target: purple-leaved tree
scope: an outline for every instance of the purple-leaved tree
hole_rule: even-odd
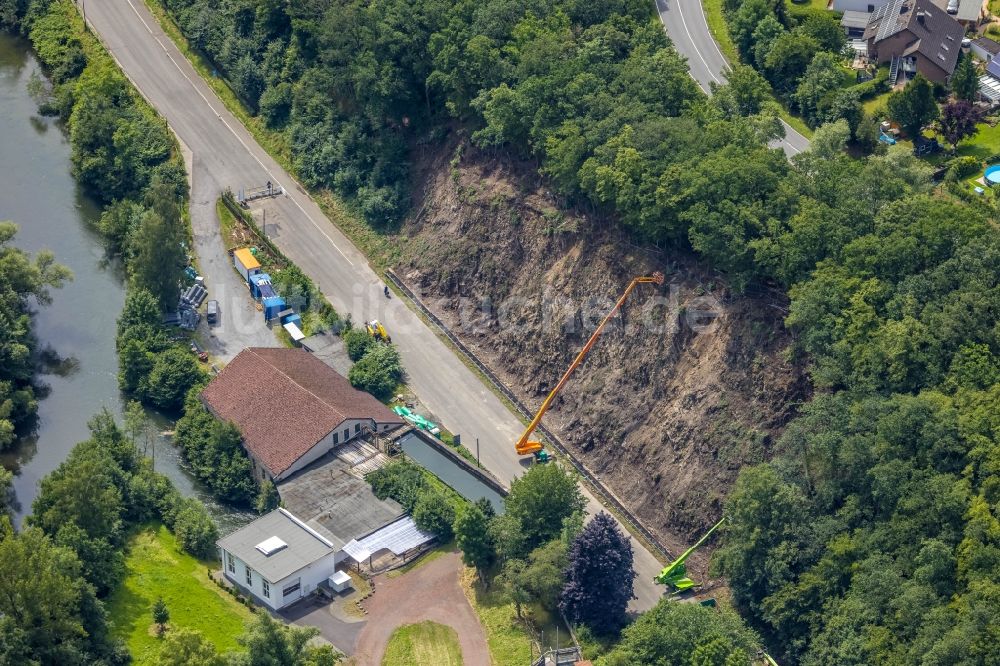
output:
[[[626,612],[628,603],[633,597],[633,582],[636,575],[633,566],[633,550],[628,538],[608,514],[601,512],[583,528],[571,545],[566,576],[567,581],[563,589],[559,606],[571,623],[586,625],[597,634],[608,634],[618,632],[627,622]]]

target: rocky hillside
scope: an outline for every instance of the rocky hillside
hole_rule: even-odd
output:
[[[631,278],[660,270],[668,276],[663,287],[640,285],[626,304],[623,317],[611,326],[563,391],[545,420],[670,549],[682,546],[720,516],[722,502],[741,465],[769,459],[772,443],[808,389],[802,372],[785,358],[789,338],[782,325],[785,301],[779,291],[736,296],[727,289],[725,281],[689,255],[638,247],[606,221],[579,211],[564,211],[539,182],[532,165],[515,165],[460,145],[449,163],[447,155],[419,168],[413,215],[400,232],[410,240],[397,272],[530,406],[538,406]]]

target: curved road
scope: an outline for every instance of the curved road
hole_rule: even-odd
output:
[[[710,92],[710,83],[722,84],[726,81],[724,73],[728,70],[729,64],[713,38],[708,27],[701,0],[655,0],[658,14],[676,50],[687,59],[690,74],[705,92]],[[781,147],[789,157],[808,149],[809,145],[808,139],[782,121],[785,131],[785,138],[775,143]]]
[[[267,233],[288,257],[313,279],[340,314],[351,314],[355,323],[377,318],[384,322],[397,343],[411,387],[430,411],[442,419],[449,430],[463,435],[467,443],[479,438],[482,464],[507,484],[526,470],[513,445],[524,429],[521,423],[462,361],[401,300],[384,298],[382,279],[369,267],[366,257],[327,219],[319,207],[279,164],[266,153],[238,120],[234,118],[173,44],[140,0],[91,0],[86,7],[88,22],[134,84],[167,121],[190,154],[192,174],[191,219],[214,220],[215,201],[224,188],[259,186],[269,180],[285,189],[288,195],[268,201]],[[637,577],[635,591],[637,598],[629,607],[645,611],[657,604],[665,589],[651,582],[663,565],[639,543],[633,540]],[[229,271],[228,265],[202,267],[208,284],[223,310],[238,308],[247,297],[241,290],[218,295],[219,271]],[[260,320],[224,317],[221,326],[264,326]],[[595,499],[585,492],[591,514],[601,509]]]

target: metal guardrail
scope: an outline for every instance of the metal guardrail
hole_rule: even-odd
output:
[[[599,500],[612,507],[619,514],[619,518],[628,525],[629,529],[639,534],[654,547],[666,561],[673,559],[669,552],[649,530],[643,526],[632,513],[583,463],[573,456],[558,437],[543,425],[539,425],[538,429],[549,443],[589,482]],[[441,321],[391,269],[386,269],[386,277],[409,298],[441,331],[466,357],[518,410],[525,418],[529,420],[535,415],[492,370],[488,367]]]

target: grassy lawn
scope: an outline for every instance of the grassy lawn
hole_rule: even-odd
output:
[[[427,621],[417,624],[407,625],[399,628],[392,635],[388,643],[382,663],[383,666],[459,666],[463,663],[457,634],[453,628],[433,622]]]
[[[1000,124],[993,128],[984,123],[978,126],[979,130],[977,134],[959,144],[957,150],[957,155],[962,157],[967,156],[972,156],[984,160],[996,154],[1000,153]]]
[[[490,653],[496,666],[519,666],[530,662],[532,654],[531,638],[524,625],[517,620],[513,604],[501,600],[496,592],[484,591],[479,583],[473,569],[467,567],[462,574],[462,585],[467,597],[480,619],[487,637]]]
[[[133,536],[130,541],[126,564],[126,580],[109,600],[108,607],[114,635],[125,640],[136,665],[153,663],[159,651],[159,641],[152,628],[151,606],[159,596],[163,598],[170,613],[169,628],[184,627],[199,630],[222,651],[237,649],[236,637],[242,633],[245,623],[251,616],[250,611],[213,583],[208,577],[206,567],[215,566],[215,562],[202,562],[183,552],[172,534],[163,525],[151,524]]]

